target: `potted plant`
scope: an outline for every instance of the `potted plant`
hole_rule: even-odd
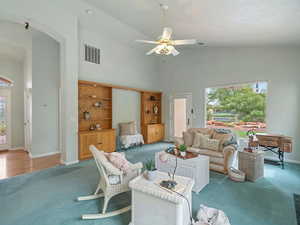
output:
[[[183,157],[187,156],[186,155],[186,151],[187,149],[186,145],[183,144],[179,146],[178,150],[180,151],[180,155]]]
[[[144,167],[146,171],[146,173],[148,180],[153,181],[155,179],[155,175],[156,171],[155,164],[153,160],[148,160],[144,165]]]

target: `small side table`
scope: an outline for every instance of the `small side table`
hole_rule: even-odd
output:
[[[165,173],[157,171],[157,178],[153,181],[149,181],[142,175],[132,180],[129,185],[132,190],[132,220],[131,225],[180,225],[190,225],[190,212],[192,204],[192,196],[191,191],[194,184],[194,180],[184,177],[179,176],[175,176],[175,181],[183,185],[184,189],[179,193],[186,197],[189,202],[189,207],[186,200],[181,196],[169,190],[164,189],[159,186],[160,181],[169,179],[169,176]]]
[[[194,157],[187,158],[185,159],[177,157],[177,166],[176,175],[178,175],[191,178],[195,180],[195,184],[193,188],[193,192],[199,193],[208,183],[209,185],[209,156],[199,155],[198,154]],[[174,155],[167,153],[165,153],[169,155],[169,160],[166,161],[168,162],[161,162],[159,158],[160,154],[164,153],[163,152],[159,152],[155,154],[155,163],[156,167],[159,171],[168,173],[168,172],[172,174],[174,170],[176,163],[176,159]]]
[[[242,151],[244,152],[238,152],[238,161],[239,169],[245,173],[246,174],[246,178],[247,180],[255,182],[258,179],[264,176],[264,151],[250,152]]]

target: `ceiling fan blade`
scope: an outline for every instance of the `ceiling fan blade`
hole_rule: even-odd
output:
[[[171,54],[174,56],[176,56],[181,53],[178,51],[173,47],[171,50]]]
[[[163,47],[159,45],[157,46],[149,51],[149,52],[146,53],[146,55],[151,55],[152,54],[158,50],[159,50]]]
[[[163,31],[163,33],[161,39],[165,39],[170,40],[172,33],[172,29],[168,27],[165,27]]]
[[[197,40],[193,39],[188,39],[186,40],[176,40],[172,41],[172,44],[175,45],[188,45],[197,44]]]
[[[155,41],[141,40],[136,40],[136,42],[144,43],[151,44],[159,44],[159,42]]]

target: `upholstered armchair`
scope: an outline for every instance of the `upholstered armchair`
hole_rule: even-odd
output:
[[[103,151],[98,150],[95,146],[91,145],[90,150],[92,153],[96,163],[100,176],[100,180],[95,192],[91,195],[82,197],[78,197],[78,201],[97,199],[98,198],[104,197],[104,203],[102,213],[96,214],[90,214],[82,215],[82,219],[97,219],[109,217],[121,214],[131,209],[131,205],[126,207],[112,212],[106,213],[107,207],[109,202],[112,197],[121,193],[125,192],[130,191],[129,182],[136,177],[140,175],[143,165],[142,163],[130,164],[130,172],[125,174],[123,171],[117,168],[110,163],[106,157]]]

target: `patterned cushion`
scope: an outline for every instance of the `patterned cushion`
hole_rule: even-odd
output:
[[[188,147],[192,146],[193,145],[194,137],[194,133],[192,132],[183,132],[183,136],[184,144]]]
[[[210,150],[218,151],[219,150],[220,140],[214,139],[206,139],[205,145],[205,149],[206,148]]]
[[[130,164],[126,159],[124,155],[117,152],[114,152],[110,153],[106,153],[105,155],[111,164],[112,164],[117,168],[127,173],[131,171]]]
[[[205,148],[206,144],[206,142],[209,138],[209,135],[204,135],[200,133],[195,133],[194,136],[193,144],[192,147],[197,148],[203,148],[201,147]]]
[[[90,149],[93,153],[95,157],[95,160],[103,166],[106,170],[109,176],[110,175],[119,175],[123,174],[123,172],[110,163],[106,157],[104,152],[99,150],[94,146],[90,146]]]
[[[210,128],[190,128],[188,131],[188,132],[199,133],[206,135],[210,136],[209,137],[210,139],[212,135],[214,131],[214,130]]]
[[[137,129],[135,121],[131,121],[133,122],[123,123],[119,123],[120,131],[120,136],[127,135],[133,135],[137,134]]]
[[[232,134],[231,133],[227,134],[214,132],[212,136],[213,139],[215,139],[219,140],[219,151],[222,151],[224,147],[224,145],[227,141],[231,140],[232,136]]]

